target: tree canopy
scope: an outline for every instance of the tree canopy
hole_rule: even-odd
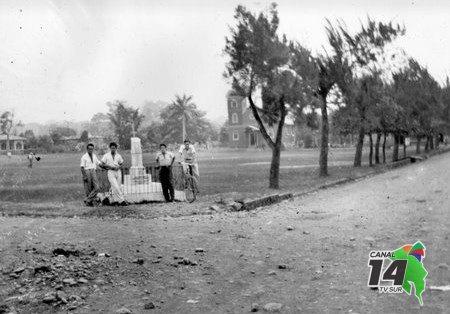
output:
[[[134,136],[133,132],[138,132],[140,126],[144,118],[143,114],[140,114],[139,110],[128,106],[126,102],[118,100],[112,103],[108,103],[109,111],[108,116],[110,120],[114,130],[114,134],[117,139],[118,143],[122,149],[129,149],[131,145],[130,137]]]

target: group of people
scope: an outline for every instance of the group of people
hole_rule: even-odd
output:
[[[100,187],[99,181],[96,170],[99,168],[107,170],[107,175],[111,188],[110,198],[104,198],[104,204],[124,206],[129,205],[126,201],[121,187],[122,177],[122,171],[124,160],[121,155],[117,152],[118,145],[114,142],[109,144],[110,152],[106,153],[100,161],[94,152],[95,147],[91,143],[87,145],[86,152],[81,158],[81,169],[86,197],[84,202],[86,206],[96,206]],[[156,157],[156,165],[159,170],[159,177],[164,197],[167,202],[175,202],[175,195],[173,182],[172,167],[176,159],[174,154],[167,150],[167,145],[162,143]],[[180,157],[183,162],[183,171],[189,169],[196,182],[198,182],[199,176],[198,166],[195,149],[187,138],[180,148],[179,153]]]

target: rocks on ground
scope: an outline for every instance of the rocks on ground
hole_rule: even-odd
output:
[[[144,305],[144,309],[148,310],[150,309],[154,309],[155,307],[154,303],[153,302],[149,302]]]
[[[272,312],[272,313],[276,312],[280,312],[283,306],[281,303],[268,303],[264,305],[263,310],[267,312]]]
[[[118,309],[118,311],[117,309],[115,313],[120,314],[131,314],[132,312],[132,311],[125,307],[122,307]]]
[[[0,295],[1,298],[5,297],[6,302],[4,308],[0,307],[0,314],[5,308],[7,313],[11,312],[10,307],[12,306],[19,312],[25,307],[38,302],[54,307],[61,307],[66,310],[73,310],[84,304],[83,300],[92,292],[97,291],[99,286],[112,281],[110,275],[112,269],[117,269],[117,260],[110,258],[106,259],[97,255],[94,249],[90,247],[77,247],[73,245],[58,244],[56,248],[43,250],[25,248],[24,252],[28,258],[21,259],[27,261],[18,265],[13,264],[2,269],[2,274],[10,279],[5,281],[8,286],[7,293]]]
[[[143,265],[144,263],[144,259],[142,258],[137,258],[133,260],[133,263],[140,265]]]

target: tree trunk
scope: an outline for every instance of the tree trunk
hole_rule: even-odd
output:
[[[432,134],[430,137],[429,135],[430,145],[430,149],[433,150],[434,150],[434,139]]]
[[[406,158],[406,139],[407,138],[403,137],[403,158]]]
[[[279,176],[280,164],[281,146],[281,142],[279,145],[278,142],[272,151],[272,157],[270,169],[269,186],[269,188],[276,189],[280,188],[279,187]]]
[[[321,113],[322,117],[321,130],[321,142],[319,162],[320,170],[320,176],[328,176],[328,153],[329,129],[329,125],[327,107],[326,99],[327,95],[322,93],[320,96],[321,98]]]
[[[184,113],[182,116],[182,141],[183,143],[186,139],[186,119]]]
[[[425,151],[426,152],[430,151],[429,150],[429,143],[430,145],[429,140],[429,136],[426,136]]]
[[[272,158],[270,172],[269,184],[269,188],[279,189],[279,179],[280,159],[282,143],[282,137],[283,129],[285,121],[284,121],[287,113],[283,97],[279,100],[280,106],[280,119],[278,125],[275,144],[272,151]]]
[[[279,187],[279,175],[280,159],[282,143],[282,137],[283,129],[285,121],[284,121],[287,114],[286,107],[283,97],[279,100],[280,109],[280,118],[278,124],[275,143],[271,138],[268,133],[263,123],[251,96],[248,96],[248,98],[252,112],[259,127],[262,136],[272,150],[272,159],[270,168],[269,183],[269,188],[278,189]]]
[[[364,127],[361,126],[359,132],[358,136],[358,140],[356,148],[355,156],[354,161],[354,167],[360,167],[361,165],[362,156],[362,152],[364,140],[365,132]]]
[[[368,134],[369,138],[369,166],[373,166],[373,143],[372,134],[370,133]]]
[[[380,164],[379,152],[381,137],[381,132],[377,132],[377,134],[375,146],[375,164]]]
[[[400,136],[398,134],[394,134],[394,144],[392,160],[393,162],[398,161],[399,148]]]
[[[420,154],[421,146],[421,136],[418,135],[417,137],[416,148],[416,154]]]
[[[384,164],[386,163],[386,144],[387,134],[385,131],[384,136],[382,147],[383,165]]]
[[[440,140],[440,134],[438,133],[435,138],[435,148],[437,149],[439,148]]]

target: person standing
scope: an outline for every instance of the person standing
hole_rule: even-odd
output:
[[[199,172],[196,154],[196,151],[193,145],[190,144],[190,140],[189,139],[185,139],[184,141],[184,145],[181,146],[179,151],[181,159],[184,162],[190,164],[192,170],[192,174],[196,179],[198,182],[199,178]],[[187,166],[183,165],[185,172]]]
[[[111,205],[119,205],[123,206],[128,205],[124,197],[121,186],[122,176],[121,169],[124,161],[121,155],[117,153],[117,149],[118,145],[114,142],[109,144],[110,151],[103,156],[101,160],[101,167],[108,170],[107,174],[108,180],[111,186],[112,198]]]
[[[91,142],[86,146],[87,151],[81,158],[81,172],[83,177],[84,187],[86,195],[84,202],[86,206],[93,206],[100,188],[98,179],[96,171],[98,166],[101,164],[94,152],[94,146]]]
[[[27,158],[29,162],[29,163],[28,167],[31,168],[33,167],[33,161],[34,157],[35,157],[33,152],[30,152],[27,157]]]
[[[160,150],[157,154],[156,159],[157,166],[160,170],[159,171],[159,177],[161,184],[164,197],[167,202],[174,202],[174,191],[172,175],[172,167],[175,160],[175,156],[171,152],[167,151],[167,147],[166,144],[160,144]]]

